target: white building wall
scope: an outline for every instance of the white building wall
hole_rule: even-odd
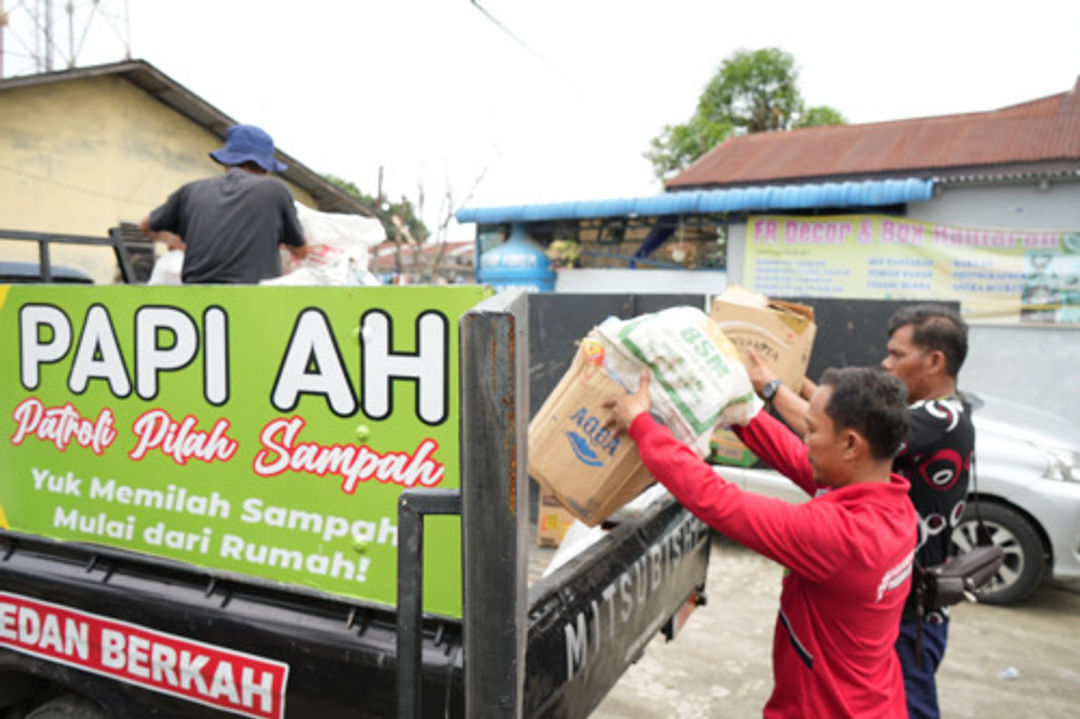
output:
[[[969,337],[969,355],[960,376],[960,388],[1039,407],[1063,416],[1080,426],[1080,326],[980,325],[971,326]],[[937,187],[933,200],[909,205],[907,219],[951,225],[989,228],[1080,231],[1080,182],[1051,182],[1044,189],[1036,182],[1011,186],[966,185]],[[728,280],[729,284],[742,284],[746,241],[746,224],[729,227]]]
[[[1062,327],[999,325],[976,325],[970,329],[969,357],[961,373],[961,386],[974,391],[1036,406],[1065,416],[1080,426],[1080,344],[1080,326]],[[938,186],[933,201],[909,205],[908,218],[941,224],[1014,229],[1080,230],[1080,182],[1051,182],[1042,187],[1038,182],[1012,186]]]
[[[991,228],[1040,230],[1080,230],[1080,181],[1068,182],[1048,182],[1044,191],[1037,182],[1031,182],[1023,185],[999,186],[971,185],[935,186],[935,197],[929,202],[913,203],[908,206],[907,219],[943,224]]]

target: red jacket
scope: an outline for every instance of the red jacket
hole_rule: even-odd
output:
[[[909,589],[912,559],[917,537],[917,516],[908,496],[908,482],[894,473],[890,483],[866,482],[828,490],[814,482],[805,444],[774,418],[762,411],[744,428],[735,428],[738,435],[762,459],[814,496],[807,504],[793,504],[741,490],[727,482],[646,412],[636,418],[628,431],[649,470],[691,513],[732,539],[789,569],[784,579],[773,646],[774,690],[764,709],[764,717],[871,717],[875,719],[907,717],[901,670],[894,647],[899,628],[902,608]]]

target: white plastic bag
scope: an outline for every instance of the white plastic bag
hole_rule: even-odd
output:
[[[632,393],[638,389],[642,369],[649,368],[651,409],[671,430],[674,436],[691,447],[702,457],[708,456],[710,438],[717,429],[748,422],[764,405],[755,393],[738,351],[704,312],[692,307],[676,307],[626,320],[610,318],[597,327],[593,333],[603,346],[603,368]]]
[[[184,250],[169,250],[156,259],[147,283],[149,285],[180,285],[182,281],[182,271],[184,256]]]
[[[282,250],[282,276],[261,283],[275,285],[337,285],[380,284],[368,270],[369,248],[386,240],[385,231],[378,220],[355,215],[319,212],[297,202],[297,212],[308,246],[308,257],[299,261],[286,250]]]

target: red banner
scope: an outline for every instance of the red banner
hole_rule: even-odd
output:
[[[0,646],[109,677],[114,679],[244,716],[262,719],[281,719],[284,715],[285,693],[289,669],[288,664],[157,631],[141,626],[10,593],[0,592]]]

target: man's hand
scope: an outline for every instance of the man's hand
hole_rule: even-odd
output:
[[[604,401],[603,407],[610,410],[612,414],[605,422],[603,426],[614,429],[618,434],[626,433],[633,421],[639,414],[649,411],[651,404],[649,393],[650,376],[648,370],[643,370],[638,391],[617,397],[612,397]]]
[[[776,374],[769,368],[753,349],[747,347],[745,351],[750,361],[746,366],[749,377],[756,393],[760,395],[765,385],[777,378]]]
[[[163,242],[169,250],[186,250],[186,245],[180,236],[172,232],[162,231],[153,234],[152,239],[155,241]]]
[[[306,244],[301,246],[283,245],[288,252],[297,260],[304,260],[309,255],[309,246]]]
[[[185,250],[186,246],[181,237],[173,232],[165,231],[153,231],[150,227],[150,219],[147,215],[139,224],[138,229],[146,236],[153,241],[164,243],[169,250]]]

